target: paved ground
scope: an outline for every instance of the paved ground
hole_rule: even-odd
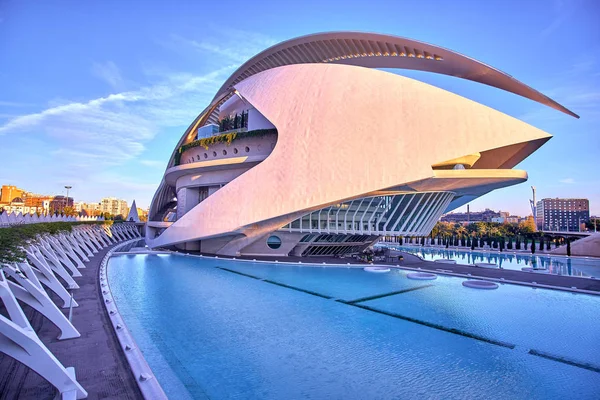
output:
[[[115,335],[101,298],[99,290],[98,270],[101,260],[110,248],[105,248],[99,252],[86,264],[87,268],[80,270],[83,276],[75,279],[81,288],[74,292],[79,307],[73,309],[73,323],[81,334],[81,338],[57,341],[58,329],[40,314],[27,307],[26,314],[43,342],[64,366],[74,366],[79,383],[88,391],[88,399],[143,399]],[[53,399],[56,393],[55,389],[38,375],[14,360],[0,353],[0,400],[29,399]],[[62,310],[67,314],[69,310]]]
[[[600,295],[600,279],[595,279],[535,273],[504,269],[490,269],[458,264],[446,264],[424,261],[413,255],[406,253],[402,253],[404,260],[400,262],[395,261],[390,263],[380,262],[376,264],[384,264],[393,266],[398,265],[413,268],[418,268],[436,273],[440,273],[440,269],[446,270],[456,274],[470,274],[474,277],[489,278],[499,279],[503,278],[508,281],[514,281],[529,284],[536,282],[540,285],[550,285],[569,289],[573,287],[580,289],[596,292]],[[342,264],[346,263],[368,265],[351,258],[347,258],[321,257],[317,256],[315,257],[239,257],[247,259],[255,259],[267,261],[274,261],[276,260],[290,262],[331,263]]]

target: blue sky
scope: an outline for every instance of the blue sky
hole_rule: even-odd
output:
[[[310,33],[339,30],[369,31],[407,37],[446,47],[496,67],[548,95],[580,115],[580,120],[501,90],[450,77],[407,71],[393,71],[465,96],[523,120],[554,135],[553,139],[517,167],[529,171],[529,183],[496,191],[470,203],[473,210],[489,207],[527,215],[531,184],[538,188],[538,197],[590,197],[592,214],[600,214],[599,138],[600,111],[600,3],[594,0],[548,1],[331,1],[272,2],[144,1],[1,1],[0,11],[0,184],[15,184],[33,192],[59,194],[68,183],[76,200],[96,201],[105,196],[116,196],[148,207],[173,148],[183,132],[236,67],[261,50],[280,41]]]

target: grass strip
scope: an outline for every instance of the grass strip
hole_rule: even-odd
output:
[[[341,302],[348,304],[353,304],[382,298],[395,295],[409,292],[433,286],[432,284],[428,284],[407,289],[400,290],[392,292],[381,294],[365,297],[349,301],[339,300]]]
[[[279,286],[298,291],[313,295],[319,297],[327,299],[332,299],[332,297],[315,292],[308,290],[292,286],[274,281],[265,279],[262,280],[265,282],[270,283]]]
[[[229,272],[244,276],[254,279],[261,280],[262,278],[249,274],[226,268],[217,266],[215,268]]]
[[[593,365],[594,364],[580,362],[562,357],[549,354],[538,350],[530,349],[528,353],[532,355],[538,356],[544,358],[554,361],[559,362],[573,366],[589,370],[595,372],[600,372],[600,367]]]
[[[399,319],[415,323],[432,328],[466,337],[473,339],[507,348],[514,349],[515,345],[510,343],[503,342],[477,335],[454,328],[450,328],[440,325],[408,317],[398,314],[388,312],[364,305],[347,303],[348,305],[385,315]]]

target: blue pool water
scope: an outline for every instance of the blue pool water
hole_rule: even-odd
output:
[[[392,248],[419,256],[425,260],[430,261],[443,258],[456,260],[457,264],[472,264],[479,262],[494,263],[502,268],[514,270],[520,270],[524,267],[530,267],[545,268],[552,274],[588,277],[593,276],[600,279],[600,259],[594,258],[576,258],[560,256],[534,255],[525,253],[470,251],[471,250],[457,250],[431,247],[411,246],[402,246],[390,245],[386,247]]]
[[[433,282],[407,280],[405,271],[395,270],[386,274],[368,273],[359,268],[298,266],[167,255],[124,255],[111,258],[108,270],[110,287],[120,312],[166,393],[173,399],[452,399],[456,398],[517,399],[596,399],[600,397],[600,297],[506,285],[492,292],[462,287],[460,278],[440,277]],[[529,354],[532,349],[562,360],[570,360],[576,366]],[[367,298],[389,293],[397,294],[371,299]]]

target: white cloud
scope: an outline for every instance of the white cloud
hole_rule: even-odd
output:
[[[183,130],[210,101],[233,67],[227,67],[202,75],[178,74],[172,77],[164,77],[159,83],[134,90],[116,93],[82,102],[72,102],[45,109],[36,113],[26,114],[4,121],[0,120],[0,139],[10,147],[25,146],[29,149],[32,169],[34,164],[43,166],[45,176],[50,176],[53,182],[67,182],[77,187],[82,196],[123,195],[130,192],[148,203],[160,180],[160,167],[153,168],[157,174],[155,183],[139,183],[147,176],[135,177],[124,170],[111,180],[98,174],[116,167],[141,156],[149,142],[160,132],[173,127],[178,127],[177,135],[183,134]],[[32,137],[42,142],[32,148],[25,143]],[[30,190],[41,190],[34,186],[45,186],[42,181],[34,185],[29,183]],[[166,167],[166,159],[160,163]]]
[[[276,40],[263,34],[236,29],[228,27],[225,31],[222,26],[213,26],[205,31],[211,32],[219,38],[209,37],[203,34],[202,39],[191,38],[187,38],[174,34],[171,35],[168,41],[163,41],[159,43],[168,48],[178,51],[188,52],[189,49],[193,49],[205,55],[207,52],[212,54],[220,59],[224,58],[236,63],[241,64],[260,52],[275,44]]]
[[[565,2],[561,0],[555,0],[552,5],[554,17],[551,21],[549,25],[540,32],[540,37],[544,38],[548,37],[562,26],[564,22],[568,20],[571,16],[573,7],[571,6],[566,6]]]
[[[141,164],[148,167],[160,168],[161,167],[166,168],[166,165],[167,161],[165,160],[140,160],[140,164]]]
[[[571,184],[575,183],[575,182],[574,178],[564,178],[566,179],[561,179],[559,182],[567,184]]]
[[[20,152],[27,152],[29,162],[22,166],[17,175],[30,190],[55,191],[56,184],[68,183],[76,187],[81,197],[89,197],[90,201],[99,196],[114,195],[124,197],[131,195],[148,203],[162,176],[162,168],[166,167],[167,159],[158,161],[156,155],[144,154],[147,145],[159,134],[175,127],[176,142],[187,126],[208,104],[224,81],[240,63],[264,48],[269,39],[264,36],[234,30],[213,41],[203,37],[202,42],[180,38],[168,41],[170,46],[178,46],[181,52],[189,52],[191,46],[223,67],[204,74],[162,71],[154,69],[152,75],[142,75],[149,83],[134,90],[123,90],[124,85],[130,85],[114,62],[94,63],[92,73],[110,85],[114,93],[101,97],[75,101],[56,97],[50,100],[45,108],[37,112],[19,115],[11,111],[0,122],[0,139],[10,149],[15,148],[6,160],[17,160]],[[132,161],[148,167],[142,176],[118,167]],[[25,104],[0,100],[0,106],[18,107]],[[48,181],[38,179],[41,168],[44,176],[51,177]]]
[[[0,99],[0,106],[5,107],[31,107],[35,105],[31,103],[16,102],[10,101],[1,101]]]
[[[92,74],[108,83],[113,89],[119,89],[123,87],[124,81],[122,77],[119,69],[115,63],[111,61],[104,63],[93,63],[92,68]]]

